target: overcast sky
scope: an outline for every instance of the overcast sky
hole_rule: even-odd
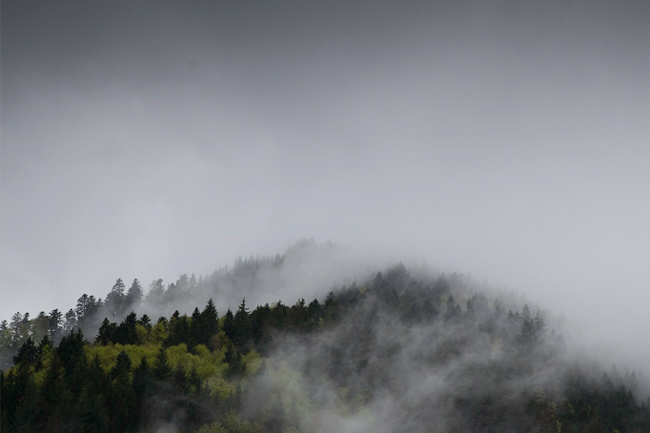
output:
[[[647,1],[564,0],[440,1],[127,1],[7,1],[2,1],[1,116],[1,318],[17,312],[71,308],[83,292],[104,297],[118,277],[148,282],[161,276],[168,284],[182,273],[205,274],[232,262],[237,255],[274,254],[305,236],[463,272],[521,292],[575,318],[603,340],[631,353],[650,355],[650,7]]]

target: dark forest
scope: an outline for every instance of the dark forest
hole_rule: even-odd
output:
[[[577,357],[543,312],[477,291],[459,274],[426,275],[399,264],[329,292],[323,299],[299,299],[291,304],[283,300],[251,307],[244,298],[238,305],[219,312],[212,298],[186,313],[152,316],[155,306],[193,297],[191,291],[218,296],[217,279],[229,278],[232,288],[244,283],[251,288],[260,269],[282,269],[288,254],[303,254],[314,245],[307,243],[282,256],[237,260],[233,268],[205,278],[183,277],[166,287],[154,280],[146,297],[136,279],[128,289],[120,278],[104,300],[82,294],[75,308],[62,315],[58,310],[32,317],[16,313],[10,323],[2,322],[2,431],[11,432],[325,432],[329,431],[432,432],[650,432],[650,404],[644,375]]]

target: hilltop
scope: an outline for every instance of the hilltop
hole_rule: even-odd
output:
[[[128,290],[119,279],[104,300],[85,294],[63,319],[51,313],[3,326],[2,431],[183,432],[363,432],[650,432],[649,382],[639,373],[603,367],[593,360],[577,357],[547,313],[518,303],[516,299],[485,290],[464,275],[438,273],[399,264],[379,270],[359,269],[354,280],[349,268],[343,268],[335,247],[304,241],[281,255],[243,259],[206,277],[183,276],[165,287],[160,280],[153,282],[145,296],[136,279]],[[283,284],[290,286],[294,299],[266,301]],[[332,272],[330,281],[349,280],[346,284],[324,291],[323,275]]]

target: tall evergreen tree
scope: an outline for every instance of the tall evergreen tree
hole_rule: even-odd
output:
[[[204,344],[202,337],[203,323],[201,314],[197,306],[193,312],[191,317],[189,334],[187,344],[190,349],[194,348],[197,344]]]
[[[12,357],[15,364],[20,364],[24,365],[29,366],[35,363],[38,357],[38,350],[33,341],[30,336],[25,343],[21,346],[16,356]]]
[[[140,363],[133,373],[133,389],[138,413],[142,413],[145,398],[152,379],[152,372],[146,357],[143,357]]]
[[[120,317],[126,305],[125,285],[122,279],[118,278],[113,286],[111,290],[106,297],[105,304],[106,311],[109,316],[113,319]]]
[[[106,317],[101,324],[99,328],[98,333],[95,339],[95,343],[103,345],[107,345],[114,342],[115,336],[117,329],[117,324],[113,323]]]
[[[84,351],[83,349],[85,341],[81,330],[77,330],[69,333],[68,335],[64,336],[56,350],[56,353],[61,361],[63,367],[66,372],[71,372],[76,363],[80,361],[84,356]]]
[[[124,378],[130,378],[131,360],[128,354],[123,350],[117,355],[117,357],[115,366],[111,370],[110,376],[114,380],[119,377]]]
[[[41,414],[39,407],[39,403],[38,388],[31,376],[28,376],[24,389],[17,403],[13,422],[13,426],[10,431],[14,431],[18,433],[31,433],[40,430]]]
[[[177,345],[183,343],[189,343],[191,339],[190,336],[190,327],[188,318],[186,314],[180,316],[177,309],[173,315],[169,323],[169,334],[165,342],[165,346],[170,346]]]
[[[179,362],[176,367],[171,374],[170,379],[174,392],[179,396],[184,396],[188,395],[190,390],[188,382],[187,377],[184,370]]]
[[[128,291],[125,298],[125,306],[127,311],[131,309],[136,309],[142,304],[143,298],[143,294],[142,287],[140,283],[136,277],[133,282]]]
[[[233,338],[232,340],[235,345],[240,347],[246,349],[251,339],[252,327],[247,307],[246,308],[245,299],[243,299],[234,317],[234,327]]]
[[[73,414],[73,395],[65,378],[65,370],[63,365],[60,361],[59,356],[55,354],[47,370],[46,370],[41,392],[41,397],[43,412],[46,416],[45,423],[48,431],[63,431],[70,426],[69,422]]]
[[[86,330],[94,324],[95,316],[98,314],[102,304],[91,295],[83,294],[77,301],[75,312],[77,316],[78,325],[81,329]]]
[[[162,300],[165,293],[165,289],[163,279],[158,279],[151,282],[149,286],[149,290],[146,296],[146,300],[148,304],[154,303],[154,304]]]
[[[107,433],[109,430],[109,416],[104,402],[103,393],[98,393],[94,392],[88,387],[85,386],[75,406],[75,411],[76,415],[72,421],[72,431],[82,433]]]
[[[117,327],[114,334],[114,342],[121,344],[137,344],[137,332],[136,334],[137,317],[135,313],[131,311]]]
[[[77,325],[77,317],[75,311],[72,309],[70,309],[65,313],[64,318],[63,331],[64,333],[68,333],[76,329]]]
[[[234,315],[230,309],[228,309],[224,316],[222,328],[225,334],[231,341],[235,341],[235,331],[236,333],[235,326]]]
[[[107,392],[107,404],[109,409],[110,431],[118,433],[134,431],[136,426],[136,417],[137,411],[136,397],[132,385],[132,380],[130,371],[131,365],[130,357],[122,350],[117,358],[116,364],[111,371],[111,380],[109,388]]]
[[[154,362],[153,367],[152,373],[154,378],[160,381],[164,381],[171,375],[172,369],[169,364],[168,357],[165,347],[163,345],[159,350]]]
[[[205,345],[211,350],[215,349],[214,345],[212,341],[212,337],[217,334],[219,330],[218,313],[211,297],[201,313],[201,317],[202,327],[200,331],[200,342]]]

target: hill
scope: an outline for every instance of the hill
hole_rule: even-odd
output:
[[[483,292],[465,276],[438,274],[398,265],[369,274],[313,299],[300,296],[294,304],[257,301],[253,309],[250,300],[263,298],[271,286],[291,280],[292,272],[307,264],[309,255],[334,254],[332,247],[306,242],[295,247],[282,256],[236,260],[236,265],[199,279],[185,277],[156,292],[155,284],[145,298],[134,283],[129,291],[117,285],[103,301],[87,298],[61,323],[50,314],[20,322],[3,328],[3,352],[7,358],[8,341],[21,344],[2,374],[2,431],[183,432],[366,432],[650,432],[650,404],[647,380],[635,372],[621,373],[575,355],[544,311],[534,311],[507,297]],[[211,296],[193,308],[154,316],[153,311]],[[239,300],[224,309],[218,296],[228,291],[227,302],[237,295]],[[304,272],[294,274],[301,285],[309,275]]]

